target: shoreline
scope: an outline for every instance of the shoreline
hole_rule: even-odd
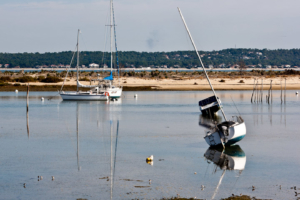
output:
[[[169,78],[163,79],[144,78],[130,77],[120,77],[120,84],[123,88],[123,91],[202,91],[211,90],[211,89],[206,79],[192,79],[188,78],[181,80],[177,80]],[[210,78],[211,82],[215,90],[253,90],[254,86],[254,77],[249,78]],[[30,87],[30,91],[56,91],[61,90],[62,82],[54,83],[29,82]],[[285,78],[275,77],[277,78],[263,78],[263,90],[269,90],[271,79],[272,81],[272,90],[280,90],[285,88]],[[27,83],[13,82],[9,82],[8,85],[4,85],[0,86],[0,91],[13,91],[17,90],[22,91],[27,91]],[[286,78],[286,90],[300,90],[300,76],[294,76]],[[65,83],[63,90],[66,91],[72,91],[76,90],[76,78],[69,78]],[[262,78],[257,78],[258,82],[257,88],[261,90],[262,84]],[[89,81],[81,81],[82,84],[87,85],[93,84]],[[115,81],[115,85],[118,85],[117,81]],[[239,82],[243,80],[243,83]],[[81,90],[85,90],[82,87]],[[219,82],[222,80],[223,82]]]
[[[120,68],[120,71],[135,71],[139,72],[144,71],[163,71],[161,72],[168,71],[185,71],[189,72],[196,71],[203,71],[203,69],[201,68],[191,68],[193,69],[185,68],[135,68]],[[9,71],[13,71],[11,72],[18,71],[23,71],[21,70],[28,71],[42,71],[40,70],[47,71],[66,71],[66,68],[0,68],[0,72]],[[250,71],[254,70],[259,71],[278,71],[291,70],[300,71],[300,68],[246,68],[245,71]],[[237,68],[206,68],[206,71],[225,71],[223,72],[230,71],[241,71]],[[95,71],[111,71],[110,67],[105,69],[101,68],[81,68],[80,71],[84,72],[84,71],[88,72]],[[70,68],[72,69],[67,69],[70,71],[76,71],[76,68]],[[117,71],[117,69],[113,69],[113,71]]]

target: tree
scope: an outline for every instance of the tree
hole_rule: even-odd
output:
[[[242,59],[240,60],[239,60],[238,64],[238,68],[240,72],[241,76],[243,73],[243,71],[247,69],[247,67],[243,59]]]

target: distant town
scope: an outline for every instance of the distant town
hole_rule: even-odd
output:
[[[206,68],[211,69],[281,69],[296,69],[300,68],[300,50],[298,49],[285,50],[281,49],[276,50],[258,49],[224,49],[226,50],[204,52],[206,51],[199,51],[200,55]],[[113,63],[113,68],[117,68],[117,63],[119,63],[119,68],[142,69],[149,70],[162,69],[200,69],[201,67],[196,54],[192,51],[160,52],[137,52],[131,51],[125,52],[114,53],[116,58],[118,55],[118,60],[115,59]],[[0,53],[0,69],[17,69],[21,68],[44,69],[63,69],[76,67],[76,63],[74,61],[70,66],[70,61],[74,52],[68,51],[67,52],[51,53]],[[106,69],[110,68],[110,53],[104,52],[89,52],[85,51],[80,53],[80,61],[79,66],[83,69]]]

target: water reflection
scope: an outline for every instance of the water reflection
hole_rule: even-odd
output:
[[[215,190],[211,199],[214,199],[216,195],[224,177],[226,170],[232,171],[237,169],[239,173],[238,177],[240,176],[242,172],[245,168],[246,162],[246,156],[244,152],[240,147],[239,145],[232,145],[234,146],[230,146],[223,150],[223,148],[214,148],[210,147],[205,153],[204,156],[207,160],[208,163],[211,164],[211,161],[215,166],[214,173],[217,172],[218,168],[223,171],[217,186]]]
[[[93,105],[97,105],[97,108],[93,108],[97,111],[97,120],[94,122],[97,123],[97,124],[98,129],[100,125],[103,129],[109,125],[109,129],[110,130],[103,134],[109,135],[110,141],[110,172],[107,172],[107,177],[103,177],[109,181],[110,181],[110,199],[114,198],[113,197],[113,191],[115,179],[115,174],[117,155],[118,144],[119,128],[119,120],[114,119],[114,118],[118,118],[109,115],[105,115],[104,111],[100,109],[98,105],[105,104],[107,104],[107,102],[95,102],[81,101],[77,101],[69,102],[64,101],[60,102],[61,105],[68,104],[72,105],[76,104],[76,130],[77,146],[77,150],[76,154],[77,158],[77,165],[78,171],[81,171],[80,160],[79,142],[80,126],[84,126],[83,124],[81,125],[81,115],[80,117],[81,112],[86,113],[83,108],[89,108],[89,106]],[[105,109],[103,110],[110,109],[105,106],[101,108]],[[98,117],[100,114],[101,118],[99,119]],[[85,123],[85,120],[82,122]],[[94,117],[96,116],[92,116],[90,117]],[[115,103],[116,101],[112,102]]]
[[[212,129],[213,128],[222,121],[222,117],[217,114],[216,114],[209,116],[204,115],[200,114],[199,117],[199,126],[201,126],[208,129]]]

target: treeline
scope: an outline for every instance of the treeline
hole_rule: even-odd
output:
[[[255,65],[264,66],[269,65],[273,66],[275,65],[279,66],[283,65],[300,66],[300,49],[293,49],[287,50],[283,49],[273,50],[261,49],[263,50],[255,49],[224,49],[226,50],[214,51],[199,51],[205,66],[222,67],[228,67],[236,64],[243,59],[246,65]],[[195,52],[193,51],[154,52],[120,51],[118,55],[120,67],[128,68],[133,67],[153,67],[157,66],[178,67],[192,68],[200,65],[199,61]],[[46,66],[51,67],[51,65],[57,66],[60,65],[69,65],[73,54],[70,50],[65,52],[51,53],[0,53],[0,64],[2,64],[2,69],[6,63],[10,67],[31,68],[39,66]],[[110,66],[110,53],[85,51],[80,53],[80,65],[84,65],[87,66],[92,63],[99,64],[101,68],[105,64]],[[76,57],[75,55],[72,67],[75,67]]]

